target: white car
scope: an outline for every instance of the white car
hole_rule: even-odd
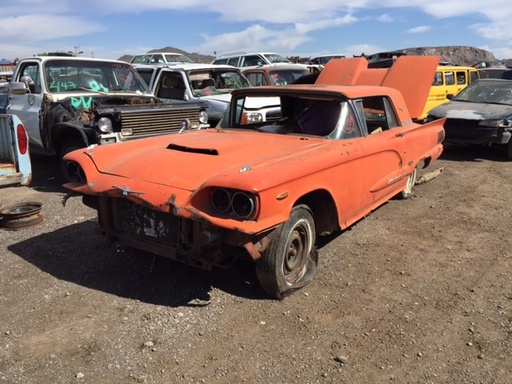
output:
[[[132,65],[141,64],[165,64],[188,63],[194,63],[191,59],[184,55],[179,53],[161,52],[148,52],[134,55],[130,62]]]
[[[290,63],[291,61],[277,53],[271,52],[257,52],[255,53],[242,53],[228,54],[222,55],[213,60],[211,64],[219,64],[230,65],[241,68],[246,67],[256,66],[268,64],[279,63]]]
[[[232,66],[194,63],[195,64],[157,65],[136,65],[135,69],[147,83],[154,94],[161,99],[170,100],[201,101],[207,108],[210,126],[216,126],[221,119],[231,99],[231,92],[235,89],[250,87],[251,84],[238,68]]]

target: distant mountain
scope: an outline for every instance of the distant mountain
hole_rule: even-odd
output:
[[[440,61],[442,62],[449,63],[454,65],[471,66],[481,62],[493,63],[502,61],[495,58],[494,54],[486,50],[468,46],[445,46],[441,47],[427,47],[409,48],[401,50],[406,52],[408,55],[431,56],[429,55],[440,56]]]
[[[396,51],[404,51],[409,55],[433,55],[440,56],[442,62],[446,62],[455,65],[459,65],[472,66],[480,62],[493,63],[498,62],[502,63],[506,66],[512,68],[512,59],[499,60],[495,58],[494,54],[486,50],[468,46],[443,46],[441,47],[422,47],[401,49]],[[198,63],[211,63],[215,58],[215,56],[196,53],[191,53],[172,47],[164,47],[166,48],[154,49],[147,52],[174,52],[183,54],[187,56],[192,60]],[[133,55],[123,55],[120,60],[129,62]]]

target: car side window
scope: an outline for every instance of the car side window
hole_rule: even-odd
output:
[[[398,120],[390,102],[387,98],[380,96],[375,96],[362,99],[362,105],[364,118],[368,134],[372,135],[380,133],[396,127],[398,126]]]
[[[257,55],[249,55],[242,57],[242,59],[240,65],[242,67],[254,66],[258,66],[260,63],[263,64],[263,62],[262,58]]]
[[[237,67],[239,66],[239,57],[233,57],[228,59],[226,64],[229,65]]]
[[[443,76],[442,72],[436,72],[432,86],[439,86],[443,85]]]
[[[165,61],[163,57],[163,55],[159,54],[154,54],[156,55],[152,55],[151,59],[151,63],[165,63]]]
[[[136,69],[139,74],[148,85],[151,83],[152,73],[153,75],[153,70]]]
[[[247,78],[253,86],[260,86],[267,85],[267,82],[263,73],[259,72],[255,72],[253,73],[248,73],[246,77],[248,77]]]
[[[39,63],[27,63],[19,72],[19,77],[17,81],[25,83],[30,91],[30,93],[41,93],[42,89],[41,88],[41,80],[39,67]]]
[[[445,75],[445,84],[448,85],[454,85],[455,83],[455,77],[453,72],[446,72]]]
[[[457,85],[465,85],[467,83],[466,78],[466,73],[462,71],[458,71],[456,75],[457,81]]]

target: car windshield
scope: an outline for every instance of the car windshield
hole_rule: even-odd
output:
[[[502,82],[498,81],[478,81],[471,84],[454,97],[453,100],[459,101],[481,103],[512,105],[512,81],[506,80]]]
[[[315,63],[316,62],[319,64],[326,64],[332,59],[336,59],[343,58],[346,56],[340,55],[333,55],[329,56],[322,56],[315,59]]]
[[[146,84],[140,76],[131,65],[123,63],[86,60],[82,61],[74,60],[59,59],[47,61],[44,69],[49,91],[53,93],[61,93],[70,92],[78,90],[88,90],[94,92],[104,93],[115,92],[129,92],[147,94],[151,93]]]
[[[264,54],[265,58],[270,62],[268,63],[282,63],[284,62],[287,63],[291,61],[287,59],[278,54]]]
[[[248,129],[266,133],[310,135],[330,139],[348,139],[362,136],[360,128],[357,124],[354,112],[349,102],[332,98],[319,98],[317,94],[309,96],[301,93],[293,95],[262,94],[242,96],[236,98],[227,109],[219,127],[237,129]],[[230,110],[235,107],[235,111]]]
[[[227,69],[214,69],[192,70],[187,71],[189,81],[195,97],[199,97],[219,94],[230,93],[235,89],[250,87],[251,85],[248,81],[238,70],[226,68]]]

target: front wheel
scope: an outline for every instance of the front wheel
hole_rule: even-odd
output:
[[[407,199],[411,197],[413,192],[413,188],[416,182],[417,174],[417,169],[415,168],[411,174],[408,177],[405,189],[398,196],[402,199]]]
[[[318,257],[315,245],[316,239],[315,223],[311,211],[305,206],[297,206],[292,211],[288,220],[277,229],[271,242],[256,265],[256,270],[259,282],[267,294],[276,299],[282,299],[297,290],[308,284],[316,274]]]

